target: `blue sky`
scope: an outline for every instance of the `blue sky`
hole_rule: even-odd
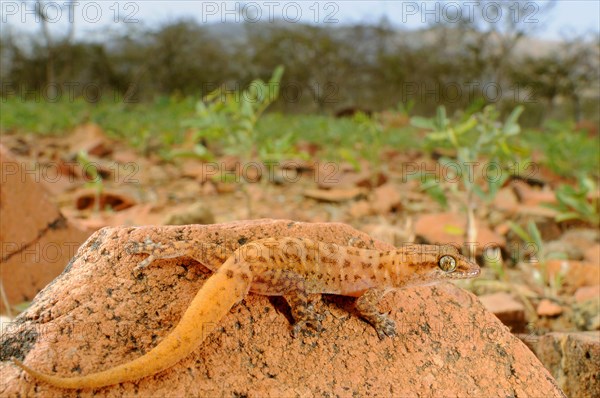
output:
[[[365,0],[339,1],[276,1],[272,0],[235,2],[190,0],[184,1],[150,1],[78,0],[80,4],[73,15],[79,36],[92,32],[97,34],[108,28],[121,26],[126,23],[151,26],[185,17],[193,18],[202,23],[243,21],[243,17],[235,12],[246,6],[249,12],[247,20],[268,21],[271,17],[284,18],[289,22],[297,21],[335,24],[339,23],[376,22],[385,15],[393,24],[413,29],[423,28],[438,19],[452,21],[458,12],[467,15],[474,11],[473,5],[478,0],[412,1],[387,1]],[[504,17],[519,18],[538,28],[534,36],[551,39],[558,39],[564,35],[571,36],[585,32],[600,34],[600,0],[558,0],[551,12],[542,15],[541,11],[546,1],[529,1],[526,13],[520,14],[513,11]],[[0,9],[3,28],[7,26],[33,31],[40,28],[30,10],[31,6],[24,6],[22,1],[2,0]],[[68,0],[47,1],[49,14],[53,19],[52,28],[58,30],[63,30],[70,16],[66,11],[60,11],[56,6]],[[486,10],[485,18],[493,22],[498,18],[494,5]],[[423,16],[418,9],[424,7],[429,11]]]

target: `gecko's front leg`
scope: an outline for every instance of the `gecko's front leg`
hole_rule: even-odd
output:
[[[385,293],[384,289],[371,288],[356,300],[355,307],[361,317],[374,327],[380,339],[384,339],[386,336],[393,337],[396,333],[394,321],[387,316],[386,314],[380,313],[377,307],[379,302]]]
[[[199,262],[210,270],[215,271],[226,261],[230,254],[226,252],[225,248],[218,245],[204,242],[198,242],[189,240],[181,241],[169,241],[168,243],[154,242],[150,238],[146,238],[143,242],[130,241],[125,249],[130,254],[148,254],[148,257],[138,263],[135,270],[139,271],[146,267],[156,260],[183,257],[189,257]]]
[[[138,263],[135,270],[139,271],[151,264],[154,261],[161,258],[175,258],[183,255],[180,249],[171,244],[167,245],[159,242],[154,242],[148,236],[143,242],[135,241],[129,241],[125,249],[128,254],[148,254],[148,257]]]

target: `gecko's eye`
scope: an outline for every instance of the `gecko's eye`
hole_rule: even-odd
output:
[[[448,272],[453,272],[456,268],[456,262],[455,258],[449,255],[443,255],[439,260],[439,267],[444,271],[450,273]]]

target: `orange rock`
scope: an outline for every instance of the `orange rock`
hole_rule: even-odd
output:
[[[577,289],[574,295],[576,302],[580,303],[589,300],[596,300],[600,299],[600,285],[595,285],[593,286],[587,286],[581,287]]]
[[[82,151],[88,154],[89,156],[102,157],[112,152],[112,149],[114,145],[111,140],[107,137],[102,129],[99,125],[92,123],[87,123],[77,127],[71,135],[67,139],[70,144],[70,150],[74,155]]]
[[[295,170],[301,173],[303,172],[315,170],[316,162],[308,160],[302,159],[289,159],[281,162],[280,165],[281,169],[291,170]]]
[[[340,169],[340,165],[335,162],[320,162],[316,164],[314,178],[318,188],[323,189],[336,188],[340,189],[345,188],[350,188],[354,187],[356,181],[355,179],[356,173],[352,171],[348,172]]]
[[[516,212],[519,202],[517,197],[514,191],[511,187],[502,187],[497,193],[492,203],[495,208],[502,210],[509,213],[513,213]]]
[[[494,228],[494,232],[499,235],[501,236],[505,236],[511,230],[510,226],[511,225],[506,222],[504,222],[499,224]]]
[[[572,397],[597,397],[600,390],[600,347],[600,332],[578,332],[560,333],[556,332],[547,334],[540,338],[535,351],[537,355],[554,377],[567,396]]]
[[[447,212],[441,213],[426,214],[419,217],[415,225],[416,234],[421,237],[427,242],[431,243],[446,244],[453,244],[459,246],[463,245],[466,222],[466,217],[461,214]],[[482,222],[478,220],[476,222],[478,230],[477,243],[477,251],[480,252],[487,246],[505,247],[506,242],[504,237],[494,232]]]
[[[348,188],[344,189],[340,188],[341,189],[320,190],[322,189],[309,189],[303,192],[304,196],[317,200],[327,202],[343,202],[357,198],[365,193],[363,189],[359,188]]]
[[[214,175],[218,175],[218,172],[216,168],[216,164],[207,164],[197,159],[185,159],[181,164],[181,175],[184,177],[188,177],[196,179],[198,182],[203,183],[207,181],[210,177]]]
[[[391,184],[385,184],[378,187],[373,191],[373,207],[377,213],[382,214],[386,214],[393,210],[393,209],[398,208],[401,204],[402,197],[397,189],[394,185],[390,183]]]
[[[363,217],[372,214],[372,208],[369,202],[365,200],[359,200],[351,205],[348,211],[349,215],[354,219]]]
[[[538,305],[536,311],[539,316],[553,317],[562,314],[563,308],[559,305],[547,299],[542,299]]]
[[[409,226],[400,227],[395,225],[379,224],[366,224],[360,229],[376,239],[397,246],[401,246],[404,244],[414,242],[414,236],[411,232]]]
[[[43,183],[43,174],[31,172],[31,169],[25,169],[25,163],[18,160],[5,148],[0,145],[0,167],[2,178],[0,194],[0,278],[3,283],[9,303],[13,305],[30,300],[48,283],[59,274],[82,242],[89,236],[88,232],[78,228],[64,218],[55,205],[51,201]],[[0,309],[6,310],[1,302]]]
[[[526,205],[520,204],[517,208],[517,212],[520,216],[531,217],[540,217],[554,219],[558,215],[557,211],[551,208],[538,205]]]
[[[600,244],[595,244],[591,246],[584,252],[584,258],[589,262],[598,265],[600,268]]]
[[[106,397],[125,396],[205,396],[224,395],[271,396],[312,395],[405,396],[410,395],[489,396],[504,395],[558,397],[563,396],[553,380],[532,352],[478,302],[476,297],[450,284],[408,289],[392,293],[382,301],[381,308],[396,321],[399,336],[380,341],[372,327],[346,310],[352,299],[331,296],[315,305],[325,316],[322,333],[307,333],[294,340],[290,335],[289,309],[278,300],[251,294],[217,324],[201,347],[177,364],[155,376],[104,388],[95,393]],[[0,347],[12,347],[5,355],[19,357],[35,369],[61,375],[86,374],[124,363],[146,352],[171,331],[207,276],[203,267],[186,258],[158,260],[137,277],[132,269],[143,256],[126,254],[128,240],[142,240],[148,237],[154,240],[199,239],[221,243],[232,249],[248,241],[269,236],[298,236],[343,244],[350,242],[384,250],[393,248],[343,224],[306,224],[283,220],[257,220],[209,226],[104,228],[89,239],[64,273],[43,291],[24,314],[0,336]],[[85,390],[66,393],[24,376],[11,362],[0,362],[4,396],[92,396],[94,392]]]
[[[513,298],[510,294],[502,292],[494,293],[478,297],[487,310],[491,312],[506,325],[510,327],[513,333],[521,333],[525,331],[526,322],[525,317],[524,306]]]
[[[586,262],[571,260],[562,260],[555,259],[547,261],[547,265],[546,263],[549,280],[555,279],[560,273],[563,284],[562,288],[566,293],[571,294],[575,292],[579,287],[586,286],[592,286],[600,284],[600,266]]]
[[[114,191],[103,190],[99,195],[96,190],[92,188],[84,188],[76,195],[75,206],[78,210],[87,210],[92,209],[97,205],[101,212],[107,209],[115,211],[121,211],[136,205],[136,200],[128,195]],[[97,200],[99,203],[95,204]]]
[[[554,192],[550,190],[546,189],[543,190],[534,188],[523,181],[519,180],[511,181],[511,186],[513,187],[516,194],[520,202],[525,205],[531,207],[540,205],[544,203],[556,203],[556,198]]]

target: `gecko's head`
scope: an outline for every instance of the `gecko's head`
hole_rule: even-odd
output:
[[[410,250],[409,255],[411,257],[407,264],[411,264],[407,267],[407,285],[424,285],[451,279],[463,279],[472,278],[478,276],[480,272],[479,266],[473,261],[460,254],[454,246],[448,245],[441,246],[437,245],[415,245],[414,250]]]

